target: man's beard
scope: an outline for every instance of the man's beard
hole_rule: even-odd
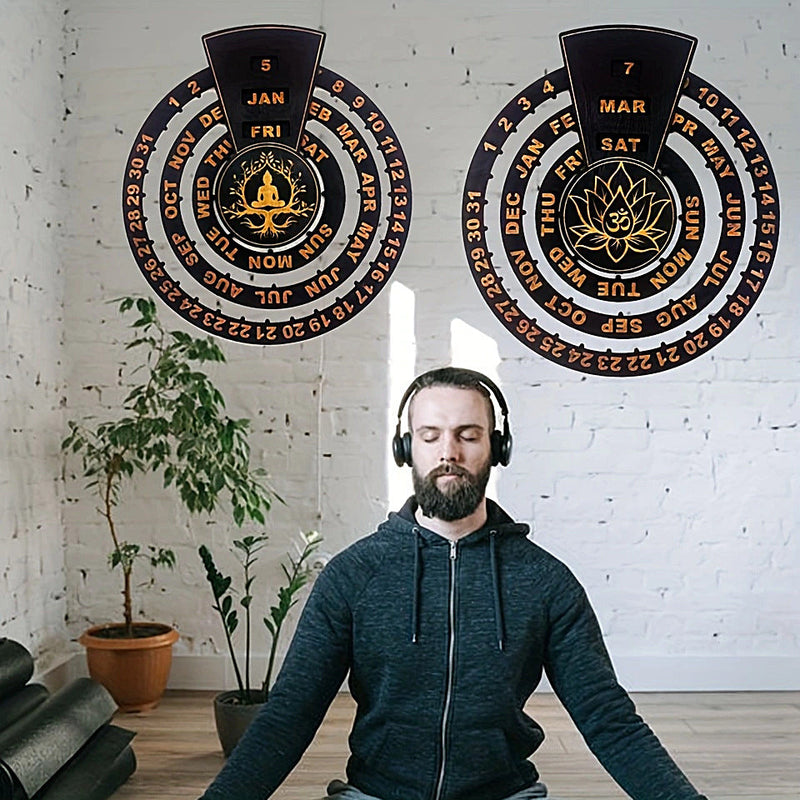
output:
[[[415,495],[418,504],[425,516],[446,521],[453,521],[465,518],[474,512],[484,497],[490,473],[491,464],[489,458],[475,476],[463,468],[447,462],[436,467],[425,476],[421,476],[412,464],[412,476]],[[459,476],[456,480],[450,481],[444,492],[437,487],[437,478],[448,474]]]

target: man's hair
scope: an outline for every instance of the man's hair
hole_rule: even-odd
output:
[[[413,384],[414,388],[408,403],[408,424],[411,429],[411,415],[414,398],[422,389],[439,386],[443,386],[476,391],[484,397],[488,409],[490,425],[489,432],[494,431],[496,424],[496,417],[490,391],[482,381],[479,374],[471,370],[454,367],[442,367],[425,373],[418,377]]]

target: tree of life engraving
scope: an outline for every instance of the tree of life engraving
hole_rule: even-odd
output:
[[[271,149],[261,151],[257,157],[241,161],[241,173],[233,173],[228,192],[233,202],[222,204],[222,212],[229,221],[238,223],[262,239],[274,239],[282,237],[300,221],[308,219],[317,208],[316,198],[308,195],[317,193],[313,180],[310,188],[308,177],[293,161],[286,157],[279,157]]]

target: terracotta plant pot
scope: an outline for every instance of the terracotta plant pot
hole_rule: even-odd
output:
[[[251,690],[248,703],[241,703],[238,690],[230,690],[217,695],[214,700],[214,709],[216,726],[219,740],[226,758],[228,757],[253,719],[264,705],[262,691]]]
[[[95,626],[86,631],[78,640],[86,649],[87,660],[90,676],[108,690],[122,711],[145,711],[156,707],[165,690],[172,662],[172,645],[180,637],[176,630],[167,625],[156,623],[134,622],[134,638],[124,638],[124,624],[111,624]]]

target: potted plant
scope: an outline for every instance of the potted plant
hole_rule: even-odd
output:
[[[135,565],[146,560],[153,567],[173,567],[176,555],[169,549],[128,541],[118,530],[114,514],[123,485],[141,474],[159,473],[165,487],[173,486],[189,512],[214,512],[222,501],[229,500],[234,521],[240,526],[247,518],[263,523],[273,500],[279,499],[265,481],[264,471],[250,466],[249,420],[228,418],[223,395],[201,367],[226,360],[222,351],[214,341],[163,327],[151,299],[126,297],[118,300],[120,313],[136,312],[131,324],[132,336],[124,348],[140,356],[138,365],[127,374],[133,383],[115,419],[99,421],[92,418],[69,422],[69,432],[62,444],[63,450],[80,454],[87,486],[97,492],[111,542],[110,567],[122,571],[123,622],[94,626],[79,638],[86,648],[90,675],[107,687],[122,710],[143,710],[154,707],[164,692],[171,662],[171,648],[179,633],[167,625],[132,620],[132,576]]]
[[[253,598],[252,589],[255,579],[252,569],[267,539],[265,535],[245,537],[232,543],[242,571],[242,590],[239,602],[245,613],[245,648],[241,663],[233,643],[233,635],[239,626],[239,617],[233,598],[232,578],[221,573],[217,568],[212,555],[206,546],[201,545],[199,551],[214,600],[213,606],[221,618],[230,657],[237,683],[237,689],[222,692],[215,697],[214,706],[217,731],[225,756],[229,755],[253,718],[267,699],[271,685],[278,644],[283,625],[290,610],[298,601],[298,594],[312,574],[311,559],[323,538],[315,531],[301,534],[302,539],[295,555],[287,554],[289,565],[280,563],[285,582],[277,589],[277,603],[269,608],[269,616],[262,618],[270,639],[270,646],[266,672],[259,686],[254,687],[251,682],[251,607]]]

